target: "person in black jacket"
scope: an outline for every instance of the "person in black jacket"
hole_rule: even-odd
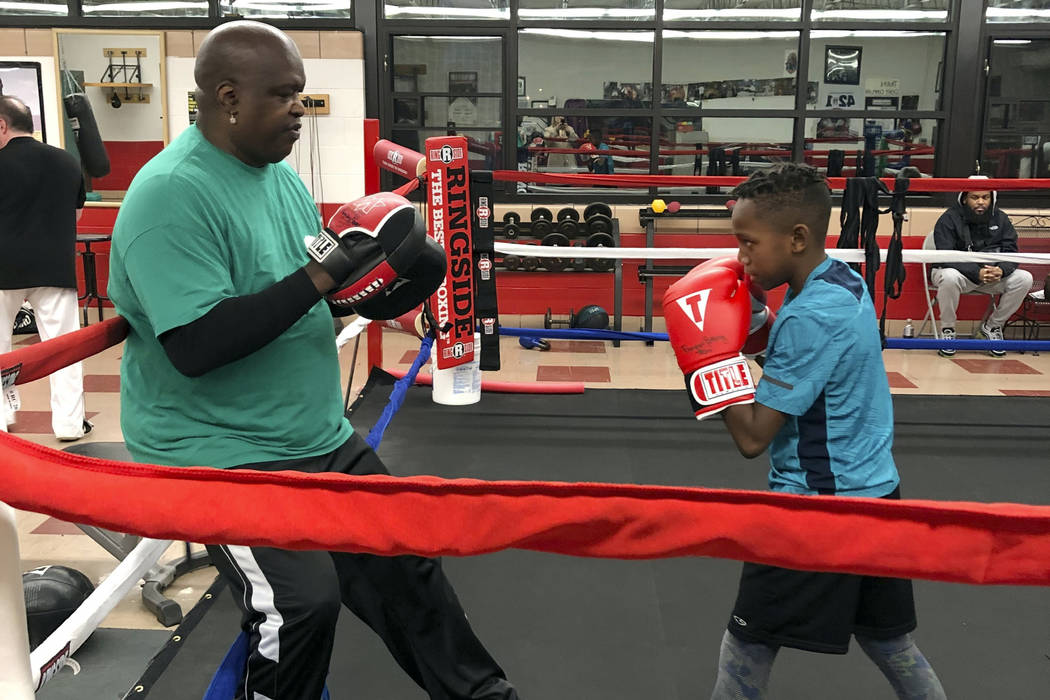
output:
[[[0,353],[11,351],[14,322],[26,299],[34,309],[39,335],[44,340],[79,329],[78,300],[75,271],[76,249],[76,223],[86,199],[84,178],[76,158],[64,150],[41,143],[33,138],[33,119],[28,107],[14,96],[0,96]],[[52,429],[59,440],[70,441],[79,439],[92,428],[86,420],[81,362],[53,372],[50,378]],[[14,387],[0,395],[0,431],[15,422],[18,399]]]
[[[1002,326],[1020,306],[1032,287],[1033,277],[1028,271],[1019,269],[1016,263],[1003,261],[995,263],[954,262],[937,264],[931,272],[931,280],[937,288],[937,299],[940,310],[942,339],[955,340],[956,312],[961,294],[975,292],[1001,295],[996,308],[981,325],[978,336],[990,340],[1003,340]],[[1016,232],[1007,215],[996,207],[996,193],[988,190],[961,191],[957,203],[945,211],[934,226],[934,239],[937,250],[1018,253]],[[949,357],[955,354],[954,348],[941,348],[940,356]],[[1005,356],[1004,350],[990,350],[989,354],[996,357]],[[972,179],[987,179],[977,175]]]

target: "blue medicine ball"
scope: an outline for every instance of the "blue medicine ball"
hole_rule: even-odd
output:
[[[69,567],[57,565],[40,567],[24,573],[22,579],[30,645],[31,650],[36,647],[61,625],[94,590],[94,585],[84,573]]]
[[[609,316],[606,310],[597,305],[587,305],[574,315],[572,327],[577,328],[596,329],[603,330],[608,328],[609,324]]]

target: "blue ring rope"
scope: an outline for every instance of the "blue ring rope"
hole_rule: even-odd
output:
[[[1010,351],[1050,351],[1050,340],[1007,340],[997,341],[973,339],[966,339],[950,341],[931,338],[886,338],[886,349],[930,349],[953,348],[959,350],[983,350],[1000,349]],[[499,334],[513,337],[528,337],[562,339],[599,340],[668,341],[667,333],[643,332],[630,332],[588,329],[537,329],[506,327],[499,327]]]
[[[366,439],[367,444],[374,450],[376,450],[390,421],[402,406],[408,389],[414,382],[421,367],[429,359],[434,339],[428,336],[423,339],[418,353],[406,375],[396,382],[392,391],[386,407],[375,425],[369,433]]]

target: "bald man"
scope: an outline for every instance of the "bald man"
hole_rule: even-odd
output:
[[[30,109],[15,96],[0,96],[0,354],[11,351],[14,320],[26,299],[33,305],[40,337],[45,340],[79,329],[77,284],[75,272],[76,250],[76,223],[86,199],[85,182],[77,159],[65,151],[33,139],[33,119]],[[82,364],[75,363],[50,375],[50,402],[53,432],[60,441],[73,441],[82,438],[92,427],[85,417]],[[18,395],[15,387],[0,394],[0,431],[17,422]]]
[[[215,28],[201,45],[195,65],[199,119],[137,173],[114,225],[109,294],[131,327],[122,359],[121,422],[128,448],[137,460],[165,465],[386,475],[387,469],[344,417],[340,372],[330,312],[321,297],[337,287],[337,275],[304,252],[303,238],[322,229],[314,202],[297,174],[285,161],[299,136],[305,73],[296,45],[279,31],[259,22],[237,21]],[[345,605],[378,633],[403,669],[434,699],[516,699],[518,694],[473,632],[438,560],[209,544],[212,559],[233,590],[249,640],[249,656],[236,698],[256,700],[319,700],[325,683],[340,605]],[[230,503],[241,517],[266,517],[265,502]]]

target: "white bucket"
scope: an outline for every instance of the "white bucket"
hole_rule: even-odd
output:
[[[481,397],[480,342],[480,334],[476,333],[474,337],[474,358],[472,362],[462,364],[452,368],[442,369],[434,368],[432,372],[433,382],[433,401],[438,404],[449,405],[467,405],[479,402]]]

